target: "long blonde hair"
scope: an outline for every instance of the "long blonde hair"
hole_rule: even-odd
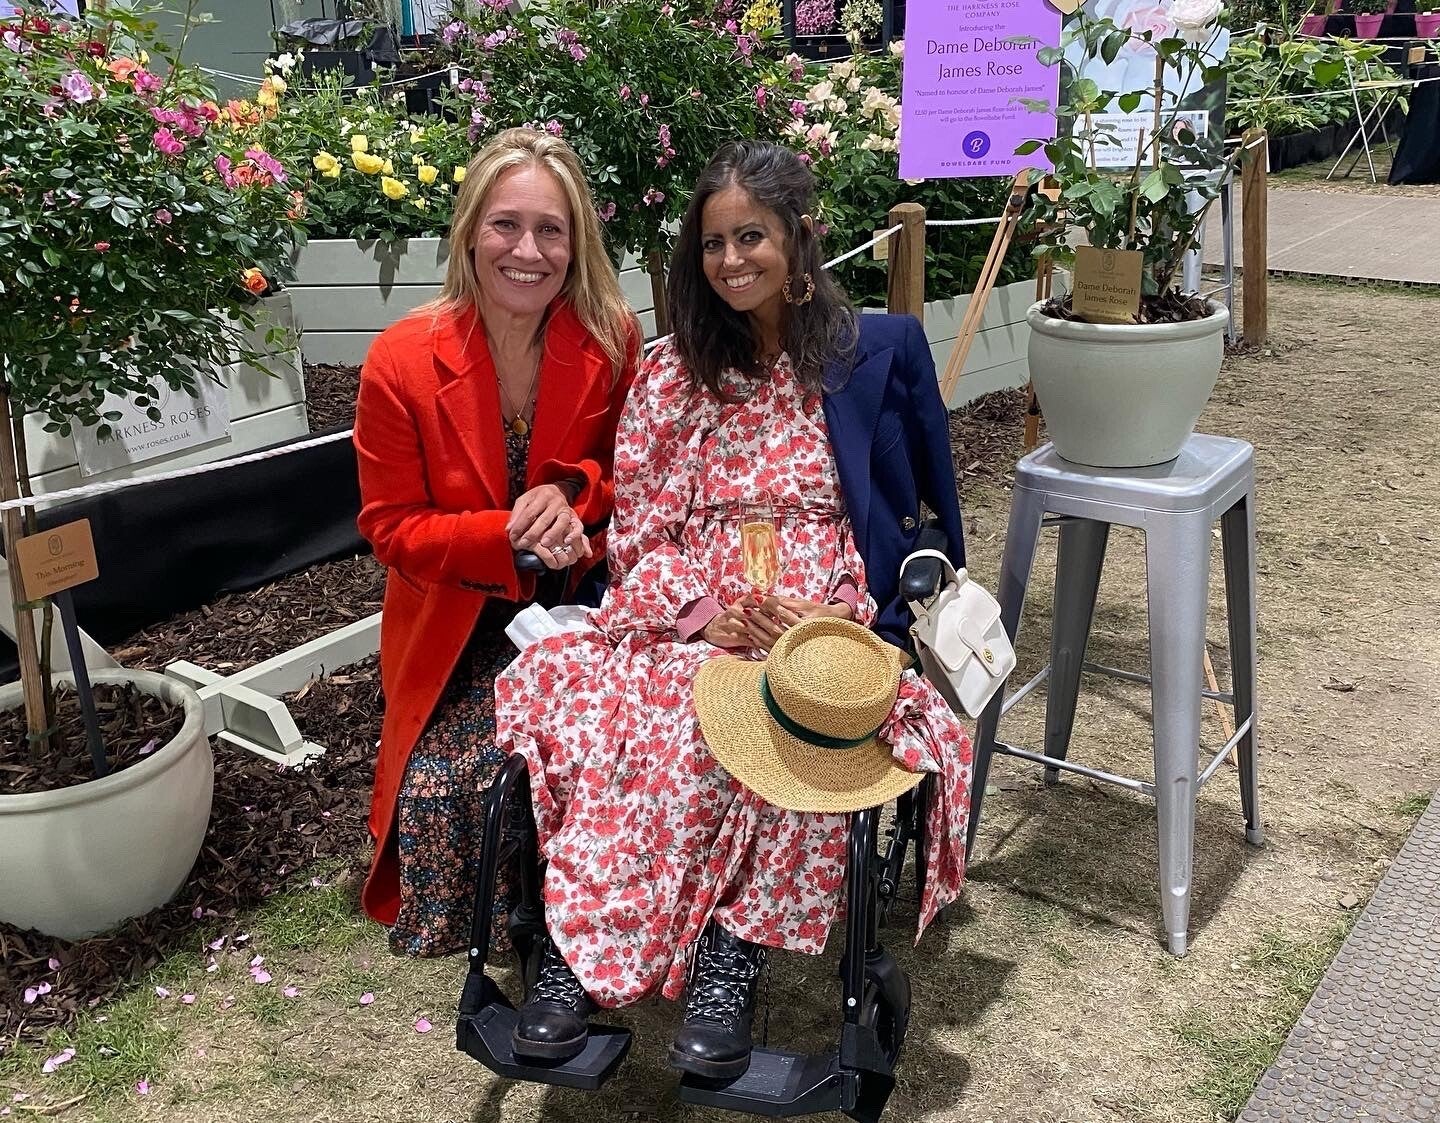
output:
[[[479,307],[480,287],[472,252],[476,229],[482,219],[485,201],[501,174],[522,166],[538,166],[549,172],[561,186],[571,212],[571,264],[560,295],[568,301],[583,326],[598,341],[612,364],[616,378],[630,361],[640,335],[636,318],[624,299],[614,268],[605,251],[602,229],[578,156],[565,141],[535,129],[513,128],[500,132],[471,159],[458,193],[449,235],[450,253],[446,275],[437,298],[426,306],[426,310],[451,313]]]

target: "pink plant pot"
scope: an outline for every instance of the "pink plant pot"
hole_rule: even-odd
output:
[[[1378,35],[1385,16],[1381,14],[1360,14],[1355,17],[1358,38],[1373,38]]]
[[[1312,14],[1302,17],[1301,35],[1313,37],[1321,37],[1325,34],[1326,18],[1325,14]]]
[[[1440,12],[1417,13],[1415,17],[1416,33],[1417,37],[1428,39],[1433,39],[1440,35]]]

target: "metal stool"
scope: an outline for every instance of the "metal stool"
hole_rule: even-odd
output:
[[[997,752],[1045,765],[1047,782],[1057,782],[1059,768],[1124,786],[1156,798],[1163,916],[1170,952],[1183,956],[1187,949],[1196,794],[1232,750],[1238,748],[1241,800],[1248,842],[1263,843],[1258,791],[1253,447],[1244,441],[1199,434],[1190,436],[1176,461],[1137,469],[1093,468],[1067,462],[1047,443],[1018,463],[998,593],[1004,627],[1015,638],[1041,527],[1060,527],[1050,664],[1007,698],[997,693],[979,721],[967,848],[973,848],[991,756]],[[1082,669],[1151,685],[1155,781],[1149,783],[1066,762]],[[1151,676],[1145,676],[1084,661],[1110,524],[1137,527],[1145,532]],[[1211,528],[1217,519],[1221,522],[1233,693],[1202,690]],[[1044,755],[996,741],[998,719],[1048,677]],[[1200,772],[1198,766],[1202,698],[1214,698],[1234,706],[1236,733]]]

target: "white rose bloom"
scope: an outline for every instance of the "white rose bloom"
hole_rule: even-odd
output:
[[[1168,13],[1169,19],[1185,39],[1193,43],[1204,42],[1210,35],[1211,29],[1223,11],[1223,0],[1172,0]]]
[[[833,113],[840,115],[844,115],[848,110],[848,104],[843,98],[835,97],[828,102],[827,108]]]
[[[890,53],[897,57],[903,57],[904,51],[904,40],[892,40],[888,48]]]
[[[807,91],[806,99],[809,104],[817,106],[822,106],[835,95],[833,82],[824,81],[813,86]]]
[[[866,91],[861,104],[861,113],[867,117],[872,117],[888,108],[890,98],[883,91],[876,87],[870,87]]]
[[[831,66],[829,72],[832,77],[836,79],[848,79],[853,73],[855,65],[853,58],[842,61]]]
[[[845,86],[849,92],[858,92],[861,87],[861,81],[858,75],[850,77]]]

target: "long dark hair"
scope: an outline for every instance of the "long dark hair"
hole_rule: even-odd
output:
[[[806,303],[789,305],[781,342],[801,385],[817,393],[824,387],[827,373],[837,371],[841,379],[847,375],[858,337],[854,311],[845,293],[822,267],[823,259],[818,238],[802,217],[815,211],[814,177],[793,151],[774,144],[741,140],[727,143],[719,149],[702,172],[680,228],[670,266],[667,307],[675,343],[695,385],[706,387],[718,397],[726,397],[720,374],[732,368],[755,382],[768,377],[747,315],[734,310],[713,289],[703,270],[702,213],[709,198],[733,185],[742,189],[759,205],[773,212],[783,225],[793,291],[800,296],[806,289],[802,278],[807,273],[814,282],[813,298]]]

